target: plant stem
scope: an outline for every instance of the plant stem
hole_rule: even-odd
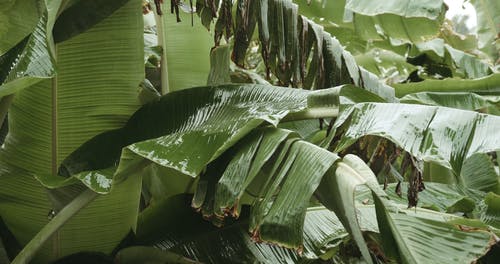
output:
[[[11,264],[21,264],[28,263],[35,255],[38,251],[51,236],[58,230],[70,219],[79,212],[83,208],[87,205],[94,199],[99,195],[88,188],[79,195],[59,212],[56,216],[39,231],[35,236],[22,250],[16,257]]]
[[[169,92],[169,88],[168,69],[167,62],[166,43],[165,38],[166,40],[166,33],[164,21],[166,21],[161,16],[155,13],[155,17],[157,34],[158,44],[162,49],[162,53],[160,62],[161,80],[161,94],[163,95]],[[163,5],[161,5],[163,10]]]
[[[315,108],[310,108],[304,111],[293,113],[291,113],[284,117],[281,122],[285,122],[302,120],[309,119],[330,118],[337,117],[339,113],[339,112],[338,108],[330,107],[319,107]]]

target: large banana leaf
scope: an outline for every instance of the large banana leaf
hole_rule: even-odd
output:
[[[410,74],[418,68],[406,62],[406,58],[391,51],[378,49],[375,49],[368,52],[355,56],[356,62],[367,70],[377,75],[380,79],[384,80],[389,83],[398,83],[407,79]]]
[[[66,6],[63,6],[65,9],[58,17],[53,30],[54,40],[56,43],[61,42],[79,34],[87,30],[110,15],[130,0],[117,0],[113,1],[99,0],[89,0],[85,1],[81,1],[65,2]]]
[[[422,56],[424,54],[428,57],[431,62],[448,66],[452,70],[453,76],[457,76],[471,79],[476,78],[484,77],[491,74],[490,64],[482,58],[458,49],[456,49],[446,43],[444,39],[436,38],[431,40],[415,44],[409,52],[409,56],[412,57]]]
[[[500,117],[473,112],[442,107],[403,104],[359,103],[342,112],[336,122],[335,127],[343,126],[345,131],[336,149],[341,151],[363,136],[372,135],[380,136],[389,139],[414,156],[421,160],[435,162],[454,171],[458,176],[466,159],[477,153],[486,153],[500,149],[500,139],[494,136],[500,129]]]
[[[252,130],[263,123],[275,125],[283,118],[311,118],[317,116],[336,116],[337,112],[335,99],[339,89],[334,88],[320,92],[316,92],[265,85],[221,85],[223,86],[200,87],[174,92],[166,95],[157,101],[145,105],[132,116],[123,128],[101,134],[88,141],[64,160],[59,169],[59,175],[64,176],[74,175],[79,178],[85,178],[88,171],[108,168],[114,165],[120,157],[121,149],[126,147],[122,155],[122,161],[118,167],[117,174],[136,164],[130,161],[135,157],[148,160],[163,166],[177,170],[192,177],[196,177],[202,171],[206,164],[212,161]],[[100,189],[99,185],[90,185],[91,188]],[[103,148],[105,143],[105,152],[96,151]]]
[[[346,239],[347,233],[334,213],[322,207],[308,208],[305,217],[303,234],[305,239],[304,244],[304,250],[301,255],[297,251],[270,244],[253,242],[248,232],[248,210],[238,221],[229,223],[222,228],[218,228],[203,220],[189,207],[190,198],[183,195],[170,198],[162,201],[155,206],[147,209],[140,215],[137,233],[137,243],[141,245],[147,245],[181,254],[189,258],[206,263],[222,263],[226,262],[249,263],[257,262],[268,263],[306,263],[330,252],[338,250],[338,246]],[[175,212],[176,217],[170,217]]]
[[[166,4],[162,5],[163,15],[157,19],[157,27],[159,42],[163,47],[163,52],[162,54],[166,64],[163,64],[168,72],[168,77],[162,75],[162,78],[168,78],[168,91],[174,91],[190,87],[205,85],[207,84],[208,73],[210,69],[210,49],[213,45],[213,33],[208,32],[198,21],[194,21],[194,25],[191,24],[191,14],[180,13],[181,22],[177,22],[176,17],[170,14],[170,6]]]
[[[500,7],[499,3],[497,1],[485,0],[472,0],[470,4],[473,4],[476,11],[478,22],[477,32],[478,36],[479,48],[484,49],[492,58],[494,62],[500,57],[499,50],[500,46],[498,38],[498,34],[500,31],[500,15],[498,11]]]
[[[483,197],[471,197],[465,194],[459,186],[432,182],[425,182],[426,189],[419,194],[419,202],[418,204],[419,208],[423,208],[441,212],[454,213],[470,213],[476,208],[475,201],[479,202]],[[401,183],[401,185],[395,184],[389,184],[385,191],[390,199],[395,202],[402,205],[407,203],[406,195],[407,195],[406,183]],[[371,190],[365,189],[366,190],[361,190],[357,193],[356,200],[365,204],[373,204],[373,200]],[[397,193],[396,188],[402,192],[399,194]]]
[[[411,213],[411,210],[405,212],[396,210],[378,196],[374,195],[378,221],[383,242],[385,253],[391,256],[397,256],[398,262],[405,263],[442,263],[446,262],[467,263],[471,263],[487,253],[487,252],[494,244],[494,239],[495,235],[486,228],[473,228],[463,225],[457,225],[433,218],[429,218],[422,214]]]
[[[143,30],[141,14],[136,11],[140,9],[140,1],[130,1],[126,6],[84,33],[57,45],[55,56],[58,64],[58,74],[55,78],[41,82],[17,93],[9,113],[9,126],[10,130],[0,154],[2,163],[0,177],[0,213],[8,227],[22,244],[26,244],[50,219],[51,212],[57,203],[57,197],[52,201],[47,198],[47,190],[33,178],[33,174],[56,173],[61,160],[87,139],[102,131],[120,126],[137,107],[136,90],[142,78],[142,59],[141,35]],[[54,234],[51,240],[40,254],[38,261],[46,262],[56,257],[82,250],[96,250],[110,252],[135,224],[139,199],[140,181],[132,178],[122,184],[116,185],[113,194],[97,198],[90,206],[82,210],[58,232]],[[71,196],[81,188],[74,188],[69,191]],[[103,42],[107,43],[106,48],[102,47]]]
[[[379,196],[385,196],[378,186],[375,176],[368,166],[358,157],[353,155],[347,154],[336,166],[335,172],[332,171],[324,177],[323,181],[317,191],[320,201],[328,208],[336,212],[340,220],[352,236],[360,250],[365,261],[372,263],[369,251],[362,234],[356,210],[354,198],[356,187],[359,185],[365,185],[377,191]]]
[[[400,97],[408,94],[422,92],[471,92],[483,95],[498,95],[500,92],[500,73],[495,73],[485,77],[476,79],[466,80],[453,78],[442,80],[432,80],[432,79],[421,81],[423,82],[409,83],[393,84],[392,87],[394,87],[396,92],[396,96]]]
[[[16,1],[2,1],[0,8],[0,56],[4,55],[8,51],[24,38],[30,34],[35,27],[42,12],[37,8],[37,0],[26,1],[18,0]]]
[[[498,108],[500,101],[500,97],[496,96],[492,97],[481,96],[477,94],[468,92],[421,92],[417,93],[404,95],[400,100],[401,103],[406,103],[427,105],[442,106],[461,109],[464,110],[479,110],[484,109],[490,107],[494,107]]]
[[[110,131],[93,138],[65,159],[59,171],[67,176],[73,175],[98,192],[108,192],[113,175],[106,175],[104,170],[88,172],[90,170],[103,169],[116,163],[122,148],[124,148],[119,166],[114,174],[120,179],[133,171],[143,168],[151,162],[195,178],[202,173],[193,203],[197,207],[201,207],[204,214],[208,217],[213,214],[213,201],[219,201],[218,195],[227,200],[224,193],[213,193],[214,186],[208,186],[208,191],[202,187],[216,182],[211,177],[220,177],[220,173],[215,175],[211,168],[225,170],[224,161],[228,155],[220,156],[252,130],[264,122],[275,125],[285,116],[314,117],[316,110],[323,116],[336,116],[335,101],[331,102],[339,89],[334,89],[315,92],[260,85],[202,87],[169,93],[158,101],[146,105],[136,112],[122,129]],[[270,182],[260,176],[266,198],[259,208],[252,214],[256,216],[252,229],[256,237],[293,247],[302,246],[301,228],[303,220],[303,213],[312,194],[325,172],[337,158],[334,154],[309,143],[295,141],[287,143],[290,148],[281,149],[280,160],[271,174],[274,179]],[[242,179],[228,174],[239,172],[229,166],[227,178],[231,186],[241,189],[234,191],[237,195],[227,201],[222,200],[218,203],[223,211],[236,206],[232,204],[240,198],[242,189],[234,183],[243,180],[249,184],[279,144],[291,132],[271,131],[264,130],[271,135],[262,135],[262,150],[255,152],[256,158],[249,171],[251,175]],[[48,186],[67,182],[66,178],[59,176],[60,182],[52,177],[38,177]],[[316,164],[313,171],[307,173],[312,176],[305,178],[301,177],[307,168],[306,164]],[[295,196],[292,206],[284,206],[289,199],[288,194],[301,192],[301,196]],[[282,190],[276,198],[270,195],[281,185]],[[204,168],[213,160],[216,165],[211,166],[203,173]],[[107,150],[96,155],[103,147],[104,143]],[[274,232],[279,227],[287,232]],[[278,144],[269,149],[273,141]],[[168,173],[163,177],[176,176]],[[239,160],[237,153],[235,163]],[[308,155],[298,155],[303,152]]]
[[[387,37],[396,45],[409,42],[416,43],[424,41],[437,36],[444,17],[445,7],[442,1],[434,1],[430,0],[422,1],[413,1],[409,0],[399,1],[395,0],[380,2],[361,0],[348,0],[345,7],[355,13],[353,20],[357,33],[364,38],[368,40],[373,39],[377,40]]]

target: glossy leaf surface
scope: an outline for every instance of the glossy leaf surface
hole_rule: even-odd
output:
[[[472,112],[441,107],[401,104],[362,103],[347,109],[337,120],[335,127],[346,126],[346,130],[336,150],[344,149],[362,136],[371,135],[381,136],[390,140],[414,156],[425,161],[432,161],[452,169],[459,174],[465,160],[476,153],[486,153],[500,148],[500,140],[496,137],[489,136],[500,130],[500,117]]]

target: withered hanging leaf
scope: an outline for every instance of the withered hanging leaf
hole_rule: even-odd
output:
[[[232,14],[232,8],[233,4],[232,0],[221,0],[223,1],[219,10],[219,17],[216,23],[215,28],[215,34],[214,36],[215,46],[218,46],[223,35],[224,35],[226,42],[229,42],[229,39],[232,35],[232,28],[233,24],[232,19],[233,21]]]
[[[258,4],[259,4],[257,0],[251,0],[247,1],[239,1],[238,4],[236,14],[236,25],[234,47],[232,55],[232,59],[239,67],[244,67],[244,61],[248,47],[254,32],[257,21],[255,18],[255,15],[258,9]]]

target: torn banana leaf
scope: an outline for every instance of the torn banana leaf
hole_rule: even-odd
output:
[[[182,195],[173,197],[145,210],[139,217],[137,233],[137,244],[167,250],[204,263],[240,262],[244,263],[261,262],[265,263],[311,261],[331,251],[335,251],[340,244],[347,239],[347,233],[334,213],[322,207],[316,207],[308,208],[305,214],[304,231],[304,249],[302,256],[293,250],[266,243],[254,243],[248,233],[248,209],[238,221],[230,222],[222,228],[218,228],[203,220],[189,206],[191,198]],[[174,211],[177,217],[169,217]]]
[[[364,103],[360,103],[347,108],[339,117],[334,127],[338,128],[342,126],[345,130],[335,150],[340,151],[346,148],[362,136],[373,135],[387,138],[420,160],[435,162],[454,171],[458,176],[466,159],[477,153],[486,153],[500,149],[500,138],[490,136],[500,130],[500,117],[473,112],[442,107],[402,104]]]

